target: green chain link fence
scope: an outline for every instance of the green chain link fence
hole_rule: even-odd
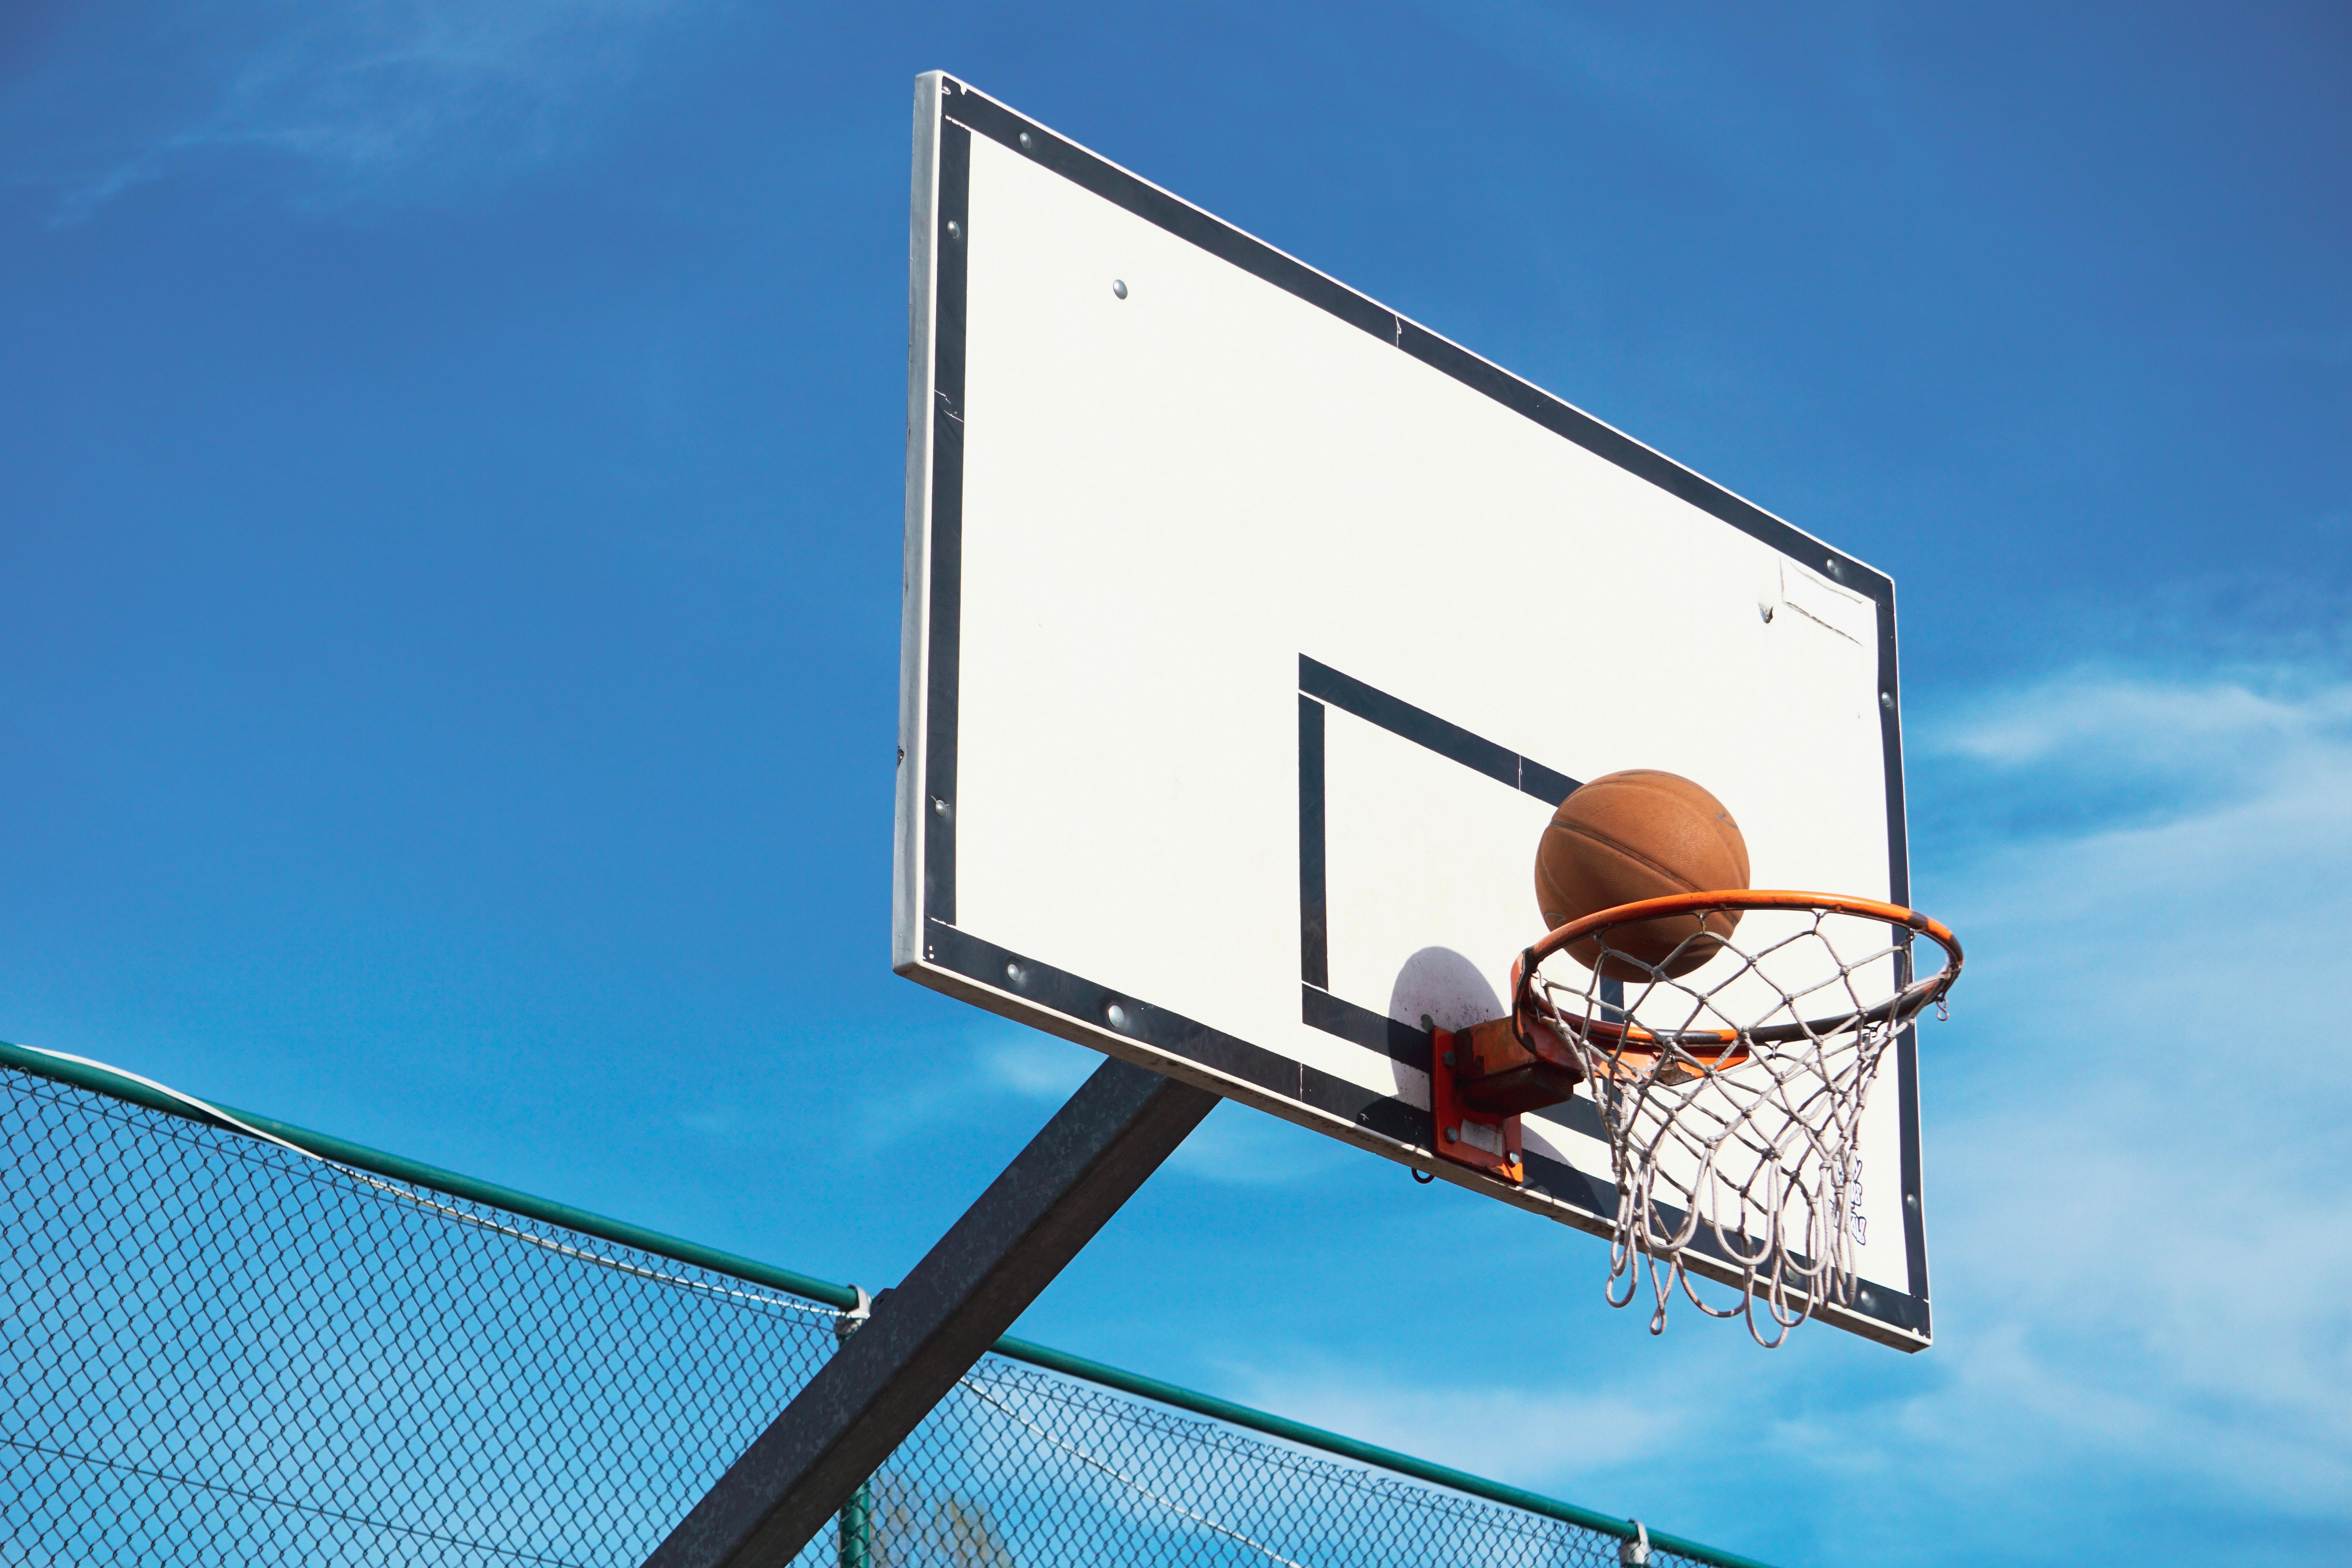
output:
[[[148,1085],[14,1047],[0,1048],[0,1556],[16,1564],[637,1564],[831,1352],[852,1291],[248,1115],[227,1114],[307,1153],[226,1127]],[[1633,1526],[1613,1519],[1010,1339],[965,1378],[799,1563],[856,1568],[1007,1568],[1082,1563],[1556,1568],[1617,1563]],[[1653,1560],[1753,1568],[1745,1559],[1653,1532]]]

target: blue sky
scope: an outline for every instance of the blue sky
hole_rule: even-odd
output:
[[[1599,1303],[1599,1254],[1579,1237],[1227,1107],[1023,1321],[1025,1334],[1786,1563],[2352,1558],[2352,1093],[2324,1051],[2352,996],[2339,952],[2352,919],[2352,20],[2340,6],[1810,8],[1506,5],[792,10],[642,0],[146,6],[26,2],[0,12],[0,717],[13,756],[0,781],[0,1037],[101,1058],[203,1094],[839,1279],[895,1279],[1035,1127],[1093,1059],[898,982],[887,970],[900,511],[908,99],[918,70],[943,67],[1548,387],[1894,574],[1901,599],[1917,900],[1969,936],[1971,973],[1924,1067],[1937,1347],[1910,1359],[1816,1328],[1773,1355],[1686,1313],[1663,1341]],[[1466,1266],[1520,1308],[1466,1378],[1427,1342]],[[844,1058],[892,1064],[900,1085],[836,1080]]]

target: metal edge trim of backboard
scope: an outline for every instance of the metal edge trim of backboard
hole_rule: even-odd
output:
[[[1908,1267],[1907,1290],[1931,1322],[1928,1261],[1925,1232],[1924,1168],[1916,1026],[1903,1029],[1895,1045],[1900,1131],[1900,1183]],[[1888,595],[1877,604],[1883,765],[1887,804],[1891,901],[1910,906],[1896,616],[1890,583]],[[1911,980],[1908,952],[1897,955],[1899,982]]]
[[[920,942],[924,842],[919,829],[925,763],[924,740],[929,500],[931,479],[930,399],[934,310],[932,237],[937,196],[937,152],[943,121],[940,112],[940,74],[933,71],[918,77],[914,103],[908,258],[908,386],[902,573],[901,659],[893,858],[893,967],[914,963]]]
[[[942,78],[934,198],[929,226],[934,253],[932,349],[926,416],[931,437],[924,591],[918,611],[924,618],[923,792],[915,802],[922,826],[923,867],[920,883],[923,920],[955,921],[955,826],[960,696],[961,523],[970,132],[946,117],[945,105],[955,84]]]
[[[939,938],[994,952],[993,945],[955,927],[955,778],[960,616],[964,248],[950,229],[967,237],[971,134],[982,134],[1170,233],[1392,344],[1433,368],[1874,601],[1879,623],[1883,734],[1890,808],[1890,887],[1898,902],[1908,899],[1890,579],[1631,437],[950,77],[936,71],[919,78],[912,268],[922,350],[910,345],[907,566],[902,638],[901,757],[893,960],[899,973],[1007,1016],[1212,1089],[1420,1170],[1445,1166],[1408,1139],[1369,1124],[1393,1121],[1403,1103],[1349,1084],[1337,1098],[1382,1101],[1349,1119],[1306,1081],[1328,1076],[1248,1046],[1300,1075],[1295,1090],[1263,1082],[1263,1068],[1235,1076],[1132,1032],[1124,1034],[1004,990],[991,974],[938,956]],[[1906,1352],[1930,1342],[1919,1205],[1906,1205],[1912,1290],[1888,1318],[1833,1306],[1817,1316]],[[1437,1169],[1447,1179],[1600,1235],[1598,1216],[1465,1170]],[[1917,1097],[1913,1040],[1898,1047],[1906,1194],[1917,1194]],[[1737,1288],[1738,1278],[1700,1258],[1693,1271]],[[1182,1019],[1182,1032],[1214,1034]],[[1162,1012],[1136,1000],[1147,1019]]]

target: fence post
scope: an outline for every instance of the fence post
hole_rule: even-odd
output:
[[[837,1568],[870,1568],[872,1532],[870,1479],[859,1483],[844,1504],[837,1520]],[[862,1287],[853,1286],[856,1298],[855,1305],[839,1312],[833,1326],[837,1343],[845,1342],[871,1317],[871,1298]]]

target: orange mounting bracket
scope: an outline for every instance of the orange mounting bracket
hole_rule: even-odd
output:
[[[1452,1032],[1430,1026],[1433,1125],[1432,1149],[1438,1156],[1515,1184],[1525,1182],[1520,1113],[1566,1101],[1584,1075],[1573,1056],[1547,1026],[1531,1019],[1527,1036],[1507,1017]]]
[[[1431,1096],[1433,1110],[1432,1150],[1440,1157],[1515,1184],[1525,1181],[1521,1147],[1521,1120],[1519,1114],[1483,1110],[1469,1106],[1461,1099],[1454,1061],[1457,1054],[1455,1031],[1432,1030]]]

